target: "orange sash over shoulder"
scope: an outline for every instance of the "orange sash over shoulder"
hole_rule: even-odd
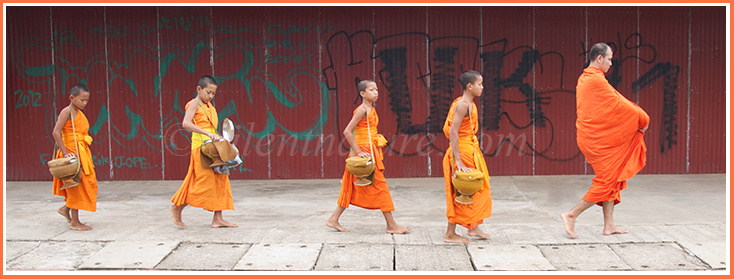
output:
[[[171,200],[177,207],[185,204],[211,211],[234,210],[231,188],[228,175],[216,173],[211,169],[204,169],[201,162],[200,145],[202,141],[208,139],[207,136],[196,133],[192,133],[192,149],[190,158],[190,162],[187,174],[180,188],[172,198]],[[202,129],[210,131],[215,131],[213,126],[206,114],[216,123],[217,112],[212,104],[208,103],[198,109],[193,118],[195,124]],[[199,137],[203,137],[203,140],[199,140]]]
[[[382,135],[378,134],[377,129],[379,122],[379,118],[374,107],[367,116],[356,125],[355,139],[357,144],[362,151],[369,153],[371,143],[374,150],[376,167],[374,177],[373,184],[368,186],[354,186],[357,178],[347,171],[346,164],[341,184],[341,191],[337,202],[339,206],[348,208],[350,204],[367,209],[379,209],[383,212],[394,211],[394,207],[390,192],[384,176],[384,168],[382,147],[386,145],[387,141]],[[368,120],[372,141],[370,142],[368,132]],[[353,115],[358,111],[359,107],[353,111]]]
[[[91,152],[89,146],[92,142],[92,138],[88,135],[89,123],[85,115],[81,110],[76,110],[73,126],[71,120],[67,121],[61,131],[64,144],[68,152],[73,153],[79,152],[79,158],[82,168],[82,176],[78,186],[60,190],[64,182],[53,177],[53,195],[65,196],[66,206],[73,209],[85,210],[92,212],[96,211],[96,206],[98,187]],[[59,158],[63,157],[63,153],[59,149],[54,158]],[[75,146],[75,137],[76,141],[77,146]]]
[[[452,169],[451,160],[453,160],[453,153],[450,145],[447,150],[443,160],[443,167],[445,182],[445,187],[447,210],[446,214],[449,222],[461,225],[470,230],[483,223],[483,219],[490,217],[492,212],[492,202],[488,171],[483,155],[480,150],[476,136],[478,129],[478,115],[476,105],[472,103],[471,115],[463,119],[458,133],[459,137],[459,147],[462,161],[466,167],[480,170],[485,176],[482,189],[472,196],[473,204],[459,204],[454,201],[455,195],[451,180],[452,175],[456,168]],[[445,136],[449,139],[449,134],[455,113],[455,108],[461,97],[455,99],[451,106],[443,128]]]
[[[639,172],[646,164],[646,148],[643,138],[643,133],[638,131],[649,124],[650,118],[643,109],[620,94],[605,78],[603,71],[594,67],[587,67],[578,80],[576,92],[577,114],[576,126],[577,130],[577,144],[593,168],[596,175],[592,180],[593,184],[582,199],[586,201],[600,204],[604,201],[613,201],[618,204],[621,200],[620,191],[627,188],[626,181]]]

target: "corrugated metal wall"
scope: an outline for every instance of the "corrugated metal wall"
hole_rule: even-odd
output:
[[[238,134],[235,142],[246,159],[232,174],[231,179],[308,178],[336,178],[342,175],[347,150],[341,134],[358,102],[355,80],[367,78],[377,81],[381,97],[375,106],[380,116],[380,132],[391,141],[385,151],[388,177],[442,176],[441,161],[449,142],[441,131],[449,105],[461,93],[457,80],[463,70],[474,69],[484,73],[485,91],[478,103],[481,122],[480,136],[491,175],[593,174],[575,142],[575,86],[589,45],[603,40],[614,47],[614,66],[607,78],[620,92],[643,107],[653,119],[645,139],[648,147],[648,164],[643,173],[725,173],[726,109],[726,7],[22,7],[7,7],[7,147],[7,180],[49,180],[45,165],[53,148],[51,133],[57,112],[68,104],[67,90],[75,83],[86,83],[94,93],[86,110],[94,140],[92,147],[98,180],[182,179],[188,167],[191,135],[180,127],[186,103],[195,96],[196,83],[201,75],[213,75],[220,82],[215,102],[221,120],[227,116],[236,123]]]

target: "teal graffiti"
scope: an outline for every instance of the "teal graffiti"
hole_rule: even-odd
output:
[[[92,155],[93,165],[98,166],[108,165],[112,163],[109,157],[103,156],[105,155],[100,155],[100,153],[95,153],[97,154]]]
[[[42,105],[39,103],[41,96],[41,92],[35,92],[32,90],[25,91],[18,89],[14,92],[14,96],[18,96],[20,94],[15,105],[16,108],[28,106],[35,107],[39,107]]]
[[[98,72],[100,64],[107,73],[107,87],[114,81],[123,83],[129,90],[122,93],[137,96],[142,92],[151,92],[157,97],[161,92],[161,84],[173,66],[180,66],[192,75],[201,65],[197,65],[201,55],[210,55],[213,51],[215,64],[218,59],[229,59],[224,56],[234,54],[244,58],[244,62],[232,72],[214,77],[221,84],[233,78],[243,86],[246,95],[245,102],[255,106],[253,94],[262,92],[252,92],[253,84],[258,83],[263,85],[273,104],[268,105],[266,123],[261,130],[252,130],[243,124],[234,101],[228,103],[219,111],[220,120],[229,117],[235,121],[238,133],[261,139],[280,129],[292,138],[303,140],[312,140],[320,135],[329,117],[329,111],[334,108],[328,88],[319,78],[319,70],[309,66],[299,66],[290,70],[285,78],[266,72],[263,68],[267,63],[263,45],[253,45],[243,38],[232,38],[217,46],[210,45],[210,36],[205,33],[194,36],[187,47],[181,49],[172,45],[159,46],[143,39],[135,39],[125,47],[124,61],[115,61],[103,49],[98,53],[87,53],[88,59],[84,64],[76,65],[69,59],[56,54],[52,64],[42,65],[27,65],[23,60],[26,55],[20,55],[25,51],[34,50],[51,51],[83,45],[71,31],[54,32],[52,41],[38,38],[26,38],[16,41],[11,48],[13,66],[18,74],[25,80],[32,83],[47,83],[49,88],[54,87],[54,74],[61,88],[69,88],[73,79],[86,84],[92,71]],[[189,140],[190,133],[179,126],[185,112],[179,105],[179,90],[174,90],[175,99],[171,107],[161,111],[160,123],[162,127],[151,130],[145,125],[141,112],[130,106],[124,105],[126,124],[121,127],[118,119],[111,119],[110,110],[106,104],[100,102],[98,114],[88,133],[95,136],[95,144],[101,144],[108,135],[116,144],[130,151],[144,146],[157,152],[175,145],[172,140],[163,140],[163,131],[173,132]],[[294,79],[305,76],[312,80],[308,86],[318,86],[317,94],[308,98],[319,98],[322,103],[307,128],[291,129],[277,118],[273,111],[276,107],[297,108],[303,105],[303,96]],[[152,84],[141,84],[133,79],[133,73],[136,67],[132,63],[142,58],[154,60],[159,66],[158,75],[154,76]],[[144,157],[116,157],[112,159],[101,156],[95,161],[100,164],[110,164],[120,167],[150,168]],[[302,27],[288,26],[279,31],[280,25],[271,25],[269,31],[281,34],[290,34],[330,30],[310,25]],[[92,34],[121,36],[129,32],[129,28],[106,26],[106,30],[99,27],[88,28]],[[45,99],[49,100],[43,106],[51,108],[58,94],[65,94],[64,90],[46,90],[49,98],[39,98],[37,102],[28,101],[28,106],[40,106]],[[302,43],[294,44],[289,40],[280,40],[270,46],[293,50],[305,49],[316,47]],[[255,26],[241,27],[236,30],[226,25],[213,32],[251,32]],[[311,53],[302,58],[286,58],[287,62],[311,63]],[[56,119],[55,110],[47,109],[45,119],[52,125]],[[141,31],[154,32],[155,27],[144,28],[141,24]],[[247,172],[252,170],[240,167],[240,171]],[[175,28],[172,19],[168,26]],[[16,94],[20,96],[23,91],[19,89]],[[50,131],[46,134],[51,141]],[[105,126],[109,127],[108,131],[104,131]]]
[[[93,135],[97,135],[102,126],[107,120],[109,117],[109,113],[105,105],[103,103],[100,108],[99,113],[94,125],[90,127],[89,133]]]
[[[134,157],[118,156],[114,158],[114,168],[124,168],[122,167],[130,168],[135,168],[143,170],[152,168],[145,157]]]

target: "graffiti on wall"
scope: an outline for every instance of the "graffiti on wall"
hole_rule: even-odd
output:
[[[579,50],[572,54],[552,46],[535,46],[504,37],[434,36],[429,32],[399,32],[379,34],[372,29],[345,29],[334,23],[308,24],[265,23],[236,25],[218,23],[206,16],[160,15],[154,24],[100,25],[73,30],[52,30],[51,39],[16,36],[10,46],[10,72],[22,80],[22,84],[8,84],[13,93],[7,96],[9,107],[18,110],[43,108],[46,137],[51,144],[51,132],[65,89],[77,82],[86,83],[104,69],[104,83],[122,85],[123,89],[106,93],[154,97],[161,111],[151,112],[131,104],[93,103],[98,114],[90,117],[90,131],[97,144],[111,145],[129,152],[125,154],[95,154],[94,165],[143,170],[158,168],[161,163],[145,154],[188,155],[191,134],[181,127],[184,111],[183,105],[192,95],[169,85],[182,83],[181,72],[191,81],[196,71],[212,69],[221,89],[237,92],[236,96],[215,100],[220,120],[228,117],[235,122],[238,135],[236,143],[245,155],[268,156],[273,153],[343,157],[348,147],[340,132],[347,123],[336,115],[354,108],[350,102],[357,102],[355,85],[361,79],[374,77],[381,89],[381,102],[386,102],[390,111],[380,111],[381,118],[393,124],[380,126],[382,132],[390,135],[386,155],[411,157],[434,153],[429,156],[442,156],[446,147],[442,129],[452,102],[457,97],[458,79],[462,71],[472,69],[480,71],[484,79],[484,94],[477,102],[480,115],[482,150],[487,157],[514,156],[508,151],[515,150],[519,156],[532,156],[552,162],[567,162],[577,159],[581,153],[568,138],[559,141],[557,133],[568,133],[570,120],[559,116],[560,99],[573,98],[575,84],[568,84],[568,76],[575,76],[585,63],[588,47],[583,38],[578,38]],[[616,33],[616,40],[607,42],[614,50],[613,68],[607,76],[610,83],[621,91],[661,95],[659,119],[659,151],[664,154],[679,143],[678,105],[680,64],[658,58],[665,49],[646,42],[642,33]],[[105,40],[120,39],[124,44],[110,50],[102,49],[95,52],[66,52]],[[163,36],[187,38],[185,43],[174,43],[159,39]],[[636,69],[635,62],[649,65],[644,72],[628,75]],[[52,155],[42,152],[37,157],[42,166]],[[264,108],[253,122],[251,108]],[[33,56],[49,57],[48,62],[40,63]],[[407,143],[398,137],[417,139],[418,143]],[[235,172],[252,172],[248,165]],[[152,73],[152,77],[140,77],[143,72]],[[393,127],[393,132],[383,130],[383,126]],[[170,100],[159,101],[161,94]],[[112,117],[110,109],[119,113]],[[531,138],[542,133],[543,137]]]
[[[502,145],[506,143],[523,154],[532,154],[551,161],[569,161],[579,156],[581,151],[562,157],[551,157],[547,153],[553,145],[553,122],[543,111],[550,103],[554,94],[575,94],[574,90],[565,89],[563,83],[567,59],[558,51],[534,49],[530,46],[524,45],[507,50],[508,39],[504,38],[482,45],[479,38],[463,37],[433,38],[427,33],[403,33],[379,37],[368,30],[361,30],[350,34],[344,31],[333,34],[329,39],[341,38],[348,40],[347,49],[335,49],[327,42],[327,53],[331,64],[323,70],[325,81],[331,90],[340,91],[338,79],[359,81],[361,76],[342,76],[334,70],[338,62],[343,67],[356,66],[374,59],[382,65],[377,74],[379,81],[389,94],[390,111],[396,116],[397,131],[393,134],[422,135],[427,138],[426,144],[416,152],[403,152],[392,145],[397,141],[391,141],[387,148],[402,156],[414,156],[433,148],[440,153],[445,148],[434,145],[435,133],[442,133],[442,127],[451,104],[456,95],[458,77],[463,70],[480,68],[484,79],[484,92],[482,98],[482,127],[487,131],[500,131],[500,120],[506,117],[511,127],[520,130],[520,134],[531,129],[549,129],[552,139],[543,146],[533,146],[528,140],[519,145],[509,137],[501,138],[492,150],[484,150],[485,156],[499,156]],[[677,143],[677,125],[676,121],[677,107],[676,95],[679,66],[656,60],[657,50],[651,45],[643,43],[642,35],[638,33],[630,34],[623,42],[618,32],[619,42],[609,42],[615,53],[612,70],[607,77],[613,86],[631,86],[635,92],[654,83],[659,77],[664,77],[662,88],[664,97],[660,145],[661,154]],[[383,40],[401,39],[412,40],[415,35],[425,37],[430,57],[424,61],[429,65],[409,65],[410,50],[403,46],[378,50],[374,48]],[[556,88],[537,92],[529,75],[534,68],[541,74],[547,67],[559,73]],[[624,83],[622,79],[624,65],[633,59],[656,65],[635,81]],[[430,111],[424,119],[416,120],[411,113],[414,103],[410,97],[425,92],[430,95]],[[523,124],[513,120],[512,112],[502,110],[503,103],[525,104],[529,122]],[[469,52],[469,57],[480,56],[481,66],[467,65],[462,70],[456,58],[462,51]],[[357,37],[367,37],[372,39],[370,44],[374,49],[368,51],[356,49],[351,41]],[[433,42],[453,40],[459,43],[474,46],[462,49],[458,47],[432,47]],[[524,98],[520,100],[503,99],[503,93],[509,90],[519,91]],[[334,61],[332,54],[339,51],[350,52],[350,61]],[[412,89],[408,85],[410,78],[421,80],[425,87],[418,90]],[[640,48],[647,48],[653,56],[645,57],[627,53]],[[581,41],[582,50],[577,57],[580,64],[584,63],[589,48]],[[520,56],[520,62],[516,65],[504,65],[507,56]],[[559,64],[543,63],[546,58],[554,56]],[[502,76],[504,67],[513,67],[510,75]],[[354,59],[360,54],[377,53],[375,56]],[[427,74],[420,71],[425,68],[432,69]],[[430,87],[424,79],[431,76]],[[482,49],[499,49],[483,52]]]

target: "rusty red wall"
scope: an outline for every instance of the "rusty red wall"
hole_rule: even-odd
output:
[[[183,180],[190,157],[190,134],[180,127],[185,104],[194,97],[199,76],[212,74],[220,84],[214,103],[221,119],[228,117],[237,125],[236,143],[244,157],[244,163],[232,172],[231,179],[337,178],[342,175],[347,151],[342,132],[358,103],[355,80],[376,79],[380,94],[376,107],[380,117],[379,131],[391,142],[384,150],[388,177],[442,176],[441,161],[449,142],[441,131],[450,102],[461,94],[458,77],[463,70],[476,69],[484,75],[485,91],[478,103],[481,125],[479,135],[491,175],[593,174],[575,142],[575,87],[589,45],[603,40],[614,48],[614,66],[607,78],[621,93],[644,108],[651,117],[650,131],[644,136],[648,149],[648,164],[642,173],[725,173],[726,109],[726,7],[249,7],[27,7],[7,6],[6,127],[8,180],[49,180],[45,165],[53,148],[51,133],[57,112],[68,104],[67,90],[75,83],[85,83],[94,93],[85,111],[90,121],[93,154],[99,180]]]

